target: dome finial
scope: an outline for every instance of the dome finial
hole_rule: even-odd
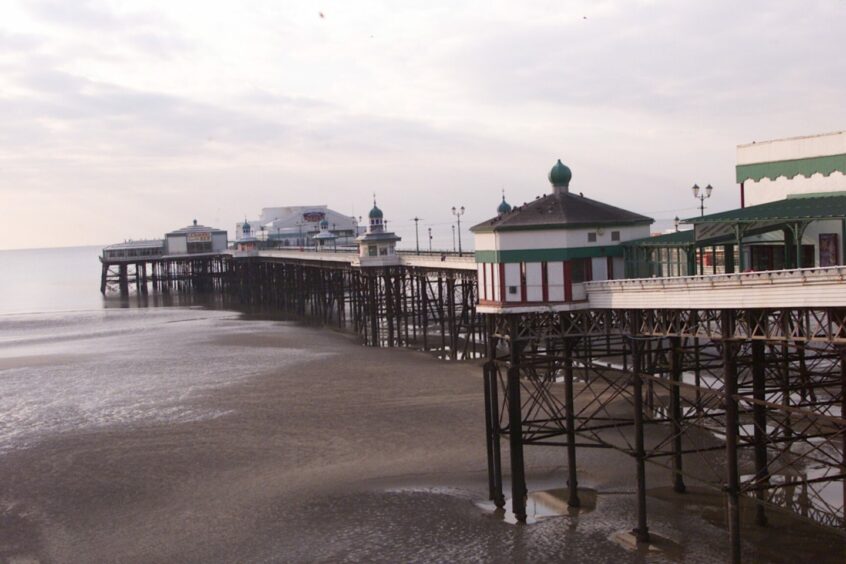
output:
[[[501,215],[507,213],[511,211],[511,206],[506,202],[504,192],[504,187],[502,190],[502,200],[497,209],[498,214]]]
[[[565,193],[569,192],[569,186],[572,176],[572,172],[559,158],[556,163],[552,168],[549,173],[548,177],[555,190],[555,193]]]
[[[376,203],[376,196],[374,192],[373,197],[373,207],[369,213],[369,217],[372,225],[373,221],[378,219],[378,223],[381,224],[383,217],[383,213],[378,207]]]

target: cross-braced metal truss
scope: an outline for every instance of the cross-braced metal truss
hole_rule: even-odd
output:
[[[758,525],[766,525],[768,510],[788,511],[820,524],[842,530],[846,527],[846,420],[843,415],[846,404],[846,345],[843,309],[798,310],[715,310],[697,311],[657,310],[597,310],[488,316],[489,354],[484,370],[490,495],[497,504],[504,505],[499,439],[509,440],[512,487],[512,507],[517,518],[525,518],[525,474],[522,448],[528,444],[567,447],[570,505],[578,505],[575,459],[577,447],[614,448],[633,456],[638,488],[637,537],[647,540],[645,463],[666,467],[676,492],[683,493],[689,480],[726,492],[729,530],[733,557],[740,559],[740,496],[753,500]]]

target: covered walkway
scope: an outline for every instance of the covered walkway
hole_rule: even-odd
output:
[[[633,278],[717,274],[740,272],[835,266],[845,264],[842,246],[843,239],[846,234],[846,191],[789,196],[785,199],[758,205],[687,219],[683,223],[693,225],[693,230],[684,231],[632,241],[625,243],[626,277]]]

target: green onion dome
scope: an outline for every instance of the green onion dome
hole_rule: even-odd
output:
[[[374,206],[369,213],[369,218],[372,219],[382,219],[383,217],[383,212],[376,206],[374,201]]]
[[[503,194],[502,199],[502,200],[497,209],[498,214],[503,215],[501,214],[509,213],[512,209],[512,208],[506,201],[504,196]]]
[[[569,167],[568,167],[559,159],[549,172],[549,180],[553,186],[560,187],[568,187],[572,177],[572,173]]]

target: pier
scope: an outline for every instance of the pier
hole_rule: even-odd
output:
[[[506,507],[506,479],[510,476],[510,508],[518,519],[526,519],[525,499],[529,488],[523,461],[523,449],[544,446],[566,450],[569,505],[579,507],[577,460],[580,448],[613,448],[630,455],[637,480],[638,511],[631,521],[638,542],[650,541],[645,464],[665,467],[679,496],[691,485],[708,487],[726,496],[729,541],[736,561],[741,555],[741,515],[751,513],[754,526],[764,527],[771,511],[785,511],[830,528],[846,531],[846,418],[846,308],[840,306],[845,267],[669,278],[614,280],[585,283],[585,301],[561,311],[481,312],[477,305],[477,268],[470,256],[401,254],[396,265],[363,268],[356,252],[259,251],[199,257],[150,259],[146,272],[142,262],[132,264],[141,291],[221,291],[245,305],[259,305],[355,332],[367,346],[414,347],[454,360],[485,358],[483,366],[490,498],[500,507]],[[508,464],[504,467],[501,442],[508,443]]]

